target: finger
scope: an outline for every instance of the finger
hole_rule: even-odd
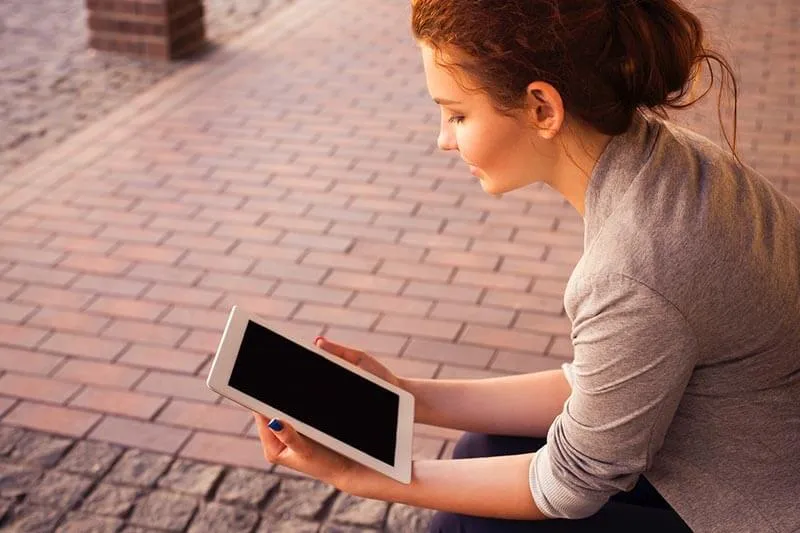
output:
[[[279,454],[287,448],[283,443],[268,427],[268,419],[257,413],[253,413],[254,415],[255,421],[266,459],[270,462],[275,463]]]
[[[270,431],[277,437],[283,445],[302,457],[309,457],[312,447],[306,439],[297,433],[293,427],[284,421],[277,419],[272,419],[267,426]]]
[[[357,366],[363,357],[363,352],[342,346],[332,342],[322,337],[318,337],[315,341],[316,346]]]

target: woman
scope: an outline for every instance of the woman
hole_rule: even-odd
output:
[[[560,370],[478,381],[401,380],[366,354],[318,338],[318,345],[413,393],[419,422],[467,431],[452,460],[415,462],[412,484],[402,485],[353,463],[298,435],[289,425],[256,417],[267,459],[307,473],[355,495],[438,509],[431,530],[472,532],[615,531],[794,531],[800,528],[800,310],[800,214],[791,203],[733,155],[697,135],[653,116],[666,107],[681,107],[699,66],[714,58],[730,73],[724,60],[704,48],[701,22],[673,0],[414,0],[411,26],[421,51],[429,93],[441,108],[440,148],[458,151],[488,194],[498,195],[541,180],[559,192],[585,219],[585,248],[565,291],[565,307],[573,326],[574,361]]]

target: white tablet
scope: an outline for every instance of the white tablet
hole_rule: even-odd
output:
[[[414,399],[411,394],[353,365],[314,346],[272,331],[264,320],[233,306],[207,380],[207,385],[221,395],[268,418],[276,417],[288,421],[297,431],[339,453],[403,483],[410,483],[414,408]]]

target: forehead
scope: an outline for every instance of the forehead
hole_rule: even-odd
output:
[[[446,68],[439,63],[443,62],[449,64],[453,62],[453,57],[445,53],[438,53],[431,47],[423,42],[420,46],[427,85],[431,97],[462,101],[470,96],[474,96],[474,92],[466,90],[470,85],[465,75],[456,71],[453,67]]]

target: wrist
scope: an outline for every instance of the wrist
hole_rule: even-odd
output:
[[[412,394],[414,398],[414,418],[417,423],[430,424],[430,407],[421,399],[421,395],[418,393],[419,389],[419,385],[422,380],[413,378],[398,378],[400,388]]]

